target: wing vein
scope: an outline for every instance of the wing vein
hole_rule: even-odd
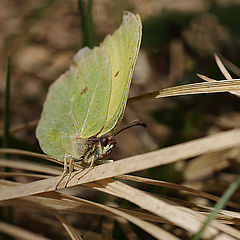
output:
[[[88,110],[84,121],[83,124],[81,131],[79,135],[81,136],[83,133],[88,117],[89,113],[90,113],[91,107],[95,97],[96,91],[97,88],[99,84],[100,79],[99,76],[95,86],[93,94],[92,94]],[[95,63],[97,60],[96,53],[94,53]],[[103,72],[101,71],[100,71],[101,73]]]
[[[79,135],[80,133],[79,129],[77,123],[77,122],[74,115],[72,110],[73,106],[73,100],[71,103],[71,111],[69,112],[70,116],[72,119],[74,124],[74,128],[75,127],[77,132],[78,132]]]

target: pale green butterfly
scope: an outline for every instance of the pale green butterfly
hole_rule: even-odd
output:
[[[110,153],[117,142],[113,138],[122,119],[126,104],[132,76],[139,50],[142,33],[142,28],[141,21],[139,16],[129,12],[125,12],[121,26],[117,29],[113,35],[107,36],[100,46],[93,49],[85,48],[81,49],[73,58],[74,63],[67,72],[60,76],[50,87],[44,105],[41,117],[36,130],[36,135],[43,151],[50,156],[64,162],[64,171],[60,182],[67,173],[67,167],[69,167],[69,172],[72,172],[73,161],[80,161],[83,166],[92,166],[95,160],[99,160]],[[130,125],[142,125],[138,121]]]

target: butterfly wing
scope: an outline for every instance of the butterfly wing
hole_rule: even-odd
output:
[[[102,129],[106,120],[110,98],[112,73],[110,61],[107,51],[101,47],[97,47],[92,50],[85,48],[79,51],[74,58],[74,65],[50,86],[39,123],[36,131],[36,135],[43,151],[47,154],[60,160],[63,160],[65,153],[74,156],[78,156],[77,150],[75,144],[77,138],[87,138],[96,134]]]
[[[122,119],[126,104],[129,90],[134,68],[138,54],[141,40],[142,32],[142,28],[141,21],[139,16],[129,12],[125,12],[122,23],[118,30],[111,36],[106,37],[102,45],[107,51],[110,58],[112,69],[112,84],[111,95],[108,109],[108,113],[105,125],[100,134],[101,135],[113,130],[117,129],[119,124]]]
[[[124,15],[122,24],[119,28],[112,36],[108,36],[100,46],[91,50],[87,48],[82,49],[75,55],[74,60],[75,64],[64,74],[51,85],[44,105],[42,114],[36,132],[42,150],[47,154],[60,160],[67,154],[78,157],[83,150],[86,139],[97,134],[100,136],[108,132],[116,129],[122,118],[126,103],[134,66],[137,58],[141,39],[141,21],[139,16],[128,12]],[[76,145],[77,142],[81,143]]]

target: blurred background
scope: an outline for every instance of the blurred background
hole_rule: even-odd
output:
[[[215,79],[225,79],[215,63],[214,53],[218,54],[231,73],[233,78],[239,78],[240,74],[239,64],[240,60],[240,0],[234,0],[124,0],[97,0],[93,1],[61,0],[0,0],[0,58],[1,74],[0,97],[0,125],[3,126],[3,106],[5,87],[7,55],[11,57],[10,126],[15,126],[39,119],[42,107],[49,85],[68,69],[73,55],[81,48],[85,46],[93,47],[99,44],[107,34],[113,33],[121,23],[123,11],[127,10],[139,14],[143,23],[143,36],[141,48],[135,70],[130,92],[131,97],[173,86],[203,81],[197,77],[195,73],[200,73]],[[130,129],[117,136],[118,144],[111,157],[114,160],[154,150],[236,127],[240,127],[240,106],[238,98],[228,93],[214,94],[195,95],[137,102],[128,104],[124,117],[123,124],[135,119],[140,119],[148,125],[147,129],[137,128]],[[169,166],[147,170],[139,174],[157,179],[180,183],[185,182],[192,186],[204,182],[203,190],[219,195],[239,173],[240,163],[238,151],[222,160],[223,155],[215,157],[215,162],[209,163],[208,159],[202,159],[195,161],[195,165],[187,162]],[[12,134],[8,146],[32,151],[41,152],[35,137],[35,126]],[[151,187],[150,191],[164,193],[167,190]],[[239,201],[240,197],[238,192],[234,197]]]

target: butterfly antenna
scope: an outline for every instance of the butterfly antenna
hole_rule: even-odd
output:
[[[127,129],[132,127],[137,126],[147,127],[147,125],[141,121],[139,120],[135,120],[130,123],[126,125],[121,128],[111,136],[111,138],[117,135],[121,132]]]

